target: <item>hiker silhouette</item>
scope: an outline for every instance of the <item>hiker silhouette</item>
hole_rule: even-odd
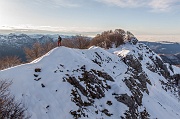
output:
[[[59,35],[58,40],[58,47],[62,45],[61,44],[62,39]]]

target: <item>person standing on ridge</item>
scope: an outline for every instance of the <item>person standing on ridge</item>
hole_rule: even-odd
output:
[[[58,40],[58,47],[61,46],[61,41],[62,39],[59,35]]]

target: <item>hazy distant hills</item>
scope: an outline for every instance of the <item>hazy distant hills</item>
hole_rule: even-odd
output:
[[[40,34],[34,35],[30,35],[22,34],[16,35],[18,34],[11,34],[13,33],[6,35],[0,35],[0,57],[9,56],[16,56],[20,57],[24,62],[26,60],[24,52],[24,47],[32,47],[33,44],[37,42],[39,43],[54,42],[56,40],[57,40],[58,35],[38,35]]]
[[[160,54],[173,54],[180,53],[180,43],[174,42],[165,42],[167,41],[159,42],[153,42],[141,41],[141,43],[143,43],[149,47],[157,53]]]
[[[165,61],[163,62],[169,63],[175,65],[180,65],[180,43],[172,42],[164,42],[166,41],[160,42],[151,42],[143,41],[142,43],[146,44],[149,47],[155,52],[161,56],[161,58]]]

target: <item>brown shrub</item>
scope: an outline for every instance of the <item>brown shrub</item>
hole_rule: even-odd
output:
[[[12,83],[13,82],[9,82],[6,80],[0,80],[0,119],[27,119],[31,117],[25,114],[27,110],[27,108],[25,108],[25,107],[21,102],[17,102],[14,97],[15,96],[10,95],[9,88],[9,87]]]
[[[56,44],[53,42],[48,42],[44,44],[36,43],[34,44],[32,48],[26,48],[28,47],[24,48],[24,53],[25,51],[26,57],[28,62],[32,61],[40,57],[48,52],[52,49],[56,47]]]
[[[117,47],[122,44],[123,44],[126,37],[126,32],[124,30],[120,29],[116,29],[115,31],[109,30],[110,31],[105,31],[100,34],[97,34],[92,40],[90,44],[91,46],[93,45],[105,48],[109,48],[113,47],[114,44],[116,48]]]
[[[90,43],[90,38],[89,38],[85,36],[79,35],[75,35],[77,36],[74,36],[70,38],[64,38],[62,41],[62,45],[68,47],[72,48],[85,49],[89,47]]]
[[[2,70],[6,68],[12,67],[18,65],[22,63],[20,58],[16,56],[7,56],[5,57],[0,59],[0,70]]]

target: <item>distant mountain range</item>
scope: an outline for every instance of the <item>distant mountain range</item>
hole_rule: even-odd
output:
[[[54,35],[45,35],[37,34],[33,35],[21,34],[11,34],[13,33],[6,35],[0,35],[0,57],[9,56],[13,56],[15,55],[19,57],[24,61],[26,61],[25,54],[23,49],[26,47],[32,47],[33,44],[37,42],[42,44],[43,43],[51,42],[55,42],[57,39],[59,35],[58,34]],[[65,36],[64,35],[60,36],[63,38],[68,37],[70,36]]]
[[[149,47],[154,51],[159,54],[173,54],[180,53],[180,43],[174,42],[169,42],[165,41],[159,42],[153,42],[141,41],[141,43],[143,43]]]
[[[169,63],[173,65],[177,65],[180,66],[180,43],[174,42],[165,42],[167,41],[159,42],[152,42],[151,42],[144,41],[140,43],[143,43],[149,47],[155,52],[160,55],[164,62]]]

